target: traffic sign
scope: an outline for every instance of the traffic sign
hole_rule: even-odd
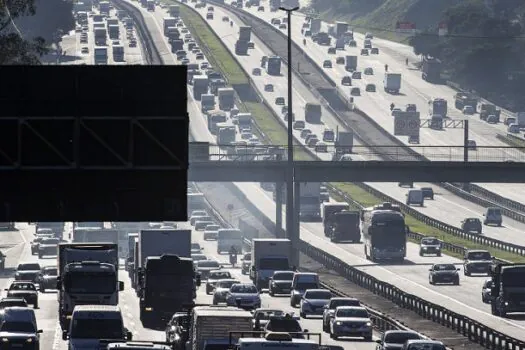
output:
[[[394,118],[394,135],[399,136],[415,136],[419,135],[420,123],[420,112],[412,112],[400,111],[395,113]]]

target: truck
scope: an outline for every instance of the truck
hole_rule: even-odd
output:
[[[193,96],[195,100],[199,100],[201,99],[201,95],[206,94],[208,93],[209,81],[208,77],[204,75],[200,75],[198,76],[194,76],[193,81]]]
[[[344,50],[345,48],[345,38],[342,36],[338,38],[337,37],[335,46],[336,50]]]
[[[315,37],[315,39],[319,45],[329,46],[331,43],[331,37],[325,32],[318,32]]]
[[[361,239],[360,224],[360,215],[359,211],[342,210],[335,213],[331,216],[329,228],[329,232],[328,236],[331,242],[339,242],[344,241],[348,242],[359,243]]]
[[[223,88],[225,88],[227,85],[225,80],[223,79],[212,79],[210,83],[210,93],[214,94],[216,97],[218,94],[218,89]]]
[[[281,5],[281,0],[270,0],[270,10],[271,12],[275,12],[279,10],[279,8]]]
[[[401,74],[399,73],[392,73],[386,72],[384,76],[384,88],[385,92],[398,94],[401,88]]]
[[[522,285],[523,278],[525,277],[525,265],[521,264],[506,264],[500,263],[492,265],[491,269],[492,285],[490,294],[491,308],[492,315],[503,317],[507,317],[509,313],[521,312],[521,313],[525,312],[525,290]]]
[[[354,135],[352,131],[338,131],[336,136],[336,140],[334,144],[335,148],[334,159],[339,160],[342,155],[347,154],[352,154]]]
[[[0,228],[3,228],[9,230],[14,230],[15,228],[15,222],[0,222]]]
[[[342,38],[344,35],[348,30],[348,24],[344,22],[336,22],[336,28],[335,30],[336,36],[334,37],[338,38]]]
[[[482,103],[480,107],[480,112],[479,112],[481,121],[482,120],[487,120],[488,116],[491,115],[496,115],[499,121],[501,110],[497,109],[495,105],[492,104]]]
[[[371,39],[365,39],[363,43],[364,43],[363,48],[366,49],[371,49],[372,47],[372,43]]]
[[[113,58],[114,62],[124,62],[125,60],[125,55],[124,46],[120,45],[114,45],[112,49],[113,49]]]
[[[229,145],[235,142],[236,138],[236,130],[235,126],[231,125],[225,125],[217,124],[218,131],[217,132],[217,141],[218,145]]]
[[[125,10],[117,10],[116,13],[117,18],[121,20],[126,17],[127,13]]]
[[[447,118],[448,114],[448,103],[446,99],[440,98],[433,98],[428,101],[429,108],[429,115],[440,115],[444,118]]]
[[[227,121],[227,117],[226,113],[220,110],[212,110],[214,111],[210,111],[207,115],[207,122],[210,133],[216,135],[218,131],[218,125]]]
[[[306,103],[305,108],[305,121],[309,123],[318,124],[322,123],[321,122],[322,116],[321,104],[310,103]]]
[[[224,349],[228,347],[231,340],[236,342],[235,336],[230,339],[230,332],[253,332],[253,315],[248,311],[233,307],[218,305],[216,306],[197,306],[192,309],[189,331],[189,346],[185,349],[194,350],[201,350]]]
[[[100,14],[108,16],[110,12],[110,3],[107,1],[103,1],[99,2],[99,10]]]
[[[468,92],[457,92],[454,97],[455,101],[455,108],[460,110],[464,110],[462,109],[467,106],[470,106],[475,110],[473,111],[477,111],[477,106],[479,99],[476,95]]]
[[[138,233],[129,233],[127,239],[127,247],[128,245],[127,254],[125,260],[125,269],[131,277],[131,273],[133,269],[132,265],[133,265],[134,260],[135,244],[135,239],[138,238]]]
[[[281,65],[282,61],[280,57],[278,56],[270,56],[267,61],[266,68],[267,74],[275,76],[280,76],[281,74]]]
[[[240,131],[251,131],[252,129],[252,123],[253,119],[251,113],[238,113],[236,117],[237,121],[237,124]]]
[[[171,52],[174,53],[175,53],[180,50],[183,50],[183,46],[184,44],[183,40],[179,40],[181,39],[177,40],[173,40],[170,42],[171,48]]]
[[[239,40],[242,41],[248,41],[248,43],[251,39],[251,26],[241,26],[239,29]]]
[[[72,241],[75,243],[87,243],[106,242],[113,243],[118,245],[119,239],[119,231],[112,229],[98,229],[81,228],[73,230],[73,234]]]
[[[118,293],[124,289],[124,283],[118,280],[119,261],[117,243],[100,243],[70,243],[58,244],[57,266],[58,272],[57,283],[59,310],[59,319],[62,329],[68,329],[69,319],[76,305],[92,304],[97,305],[118,305]]]
[[[170,5],[169,8],[169,13],[170,17],[175,18],[179,18],[180,16],[180,6],[178,5]]]
[[[104,46],[106,45],[107,35],[107,30],[104,28],[95,28],[94,31],[95,45],[100,46]]]
[[[106,20],[106,24],[109,31],[109,27],[113,25],[117,25],[117,26],[119,25],[119,21],[118,18],[110,18]]]
[[[300,219],[304,219],[313,220],[320,218],[321,188],[321,184],[318,182],[300,182],[300,200],[299,215]]]
[[[168,28],[172,27],[176,27],[178,19],[171,17],[166,17],[164,18],[163,19],[163,32],[165,36],[168,36],[169,33]]]
[[[330,237],[333,221],[333,216],[335,213],[350,209],[348,203],[340,202],[323,202],[321,205],[321,213],[325,236]]]
[[[42,228],[51,229],[54,234],[56,238],[62,239],[65,227],[65,223],[63,222],[37,222],[35,226],[35,232],[39,232],[37,231]],[[11,222],[13,223],[7,222],[9,223],[2,223],[7,226],[8,229],[14,229],[15,222]]]
[[[142,7],[146,8],[147,6],[148,0],[140,0],[140,3]]]
[[[224,111],[228,111],[232,109],[235,105],[234,100],[234,89],[232,88],[219,88],[217,91],[219,102],[219,109]]]
[[[422,79],[428,82],[433,83],[439,83],[441,80],[442,63],[439,59],[427,56],[424,56],[423,59],[421,68],[422,72]]]
[[[215,96],[212,94],[202,94],[201,97],[201,111],[205,113],[208,111],[216,109],[215,108]]]
[[[94,53],[94,64],[97,65],[107,65],[108,61],[108,57],[107,48],[103,47],[105,48],[95,48]]]
[[[111,40],[118,40],[120,36],[120,29],[119,25],[112,25],[108,26],[108,35]]]
[[[358,57],[354,55],[347,55],[345,58],[345,70],[351,72],[355,71],[357,69]]]
[[[235,54],[238,55],[247,55],[248,51],[249,43],[249,41],[245,40],[237,40],[235,44]]]
[[[261,290],[269,287],[269,281],[275,271],[289,271],[293,270],[291,265],[292,251],[292,244],[289,239],[267,238],[253,238],[252,243],[251,266],[250,277],[258,289]]]
[[[170,43],[174,40],[179,40],[180,38],[180,32],[178,28],[174,27],[167,27],[166,34],[167,37]]]
[[[153,0],[148,0],[147,3],[147,11],[155,11],[155,1]]]
[[[320,18],[313,18],[310,23],[310,25],[309,29],[312,35],[319,33],[321,29],[321,23],[322,23]]]
[[[517,112],[515,113],[515,117],[516,121],[514,122],[519,126],[517,127],[524,128],[525,126],[525,112]]]

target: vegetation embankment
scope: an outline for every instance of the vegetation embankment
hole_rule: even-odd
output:
[[[240,79],[239,72],[248,80],[241,67],[219,38],[208,26],[204,20],[190,9],[181,7],[181,16],[193,35],[199,39],[201,46],[205,45],[206,49],[213,57],[207,56],[207,58],[214,67],[218,67],[230,82],[234,79]],[[251,113],[258,126],[266,136],[269,143],[277,145],[287,145],[287,130],[275,117],[271,110],[261,103],[255,103],[245,102],[247,110]],[[412,231],[435,237],[447,242],[474,249],[487,249],[495,256],[505,260],[525,262],[525,258],[518,255],[505,252],[500,250],[488,248],[457,237],[427,225],[416,219],[407,215],[406,220]],[[358,203],[366,207],[384,202],[353,183],[334,183],[330,185],[343,192]],[[300,160],[315,160],[306,150],[295,151],[295,159]],[[447,251],[447,254],[463,259],[463,257]],[[338,200],[344,200],[333,193],[331,194]],[[220,59],[221,65],[214,64]],[[435,196],[439,198],[439,192]]]

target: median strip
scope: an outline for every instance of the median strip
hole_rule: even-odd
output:
[[[248,78],[243,69],[217,35],[210,28],[205,20],[191,9],[183,5],[181,9],[181,17],[188,28],[209,54],[207,58],[211,64],[219,70],[231,84],[248,84]],[[443,241],[471,249],[485,249],[498,258],[515,262],[525,262],[525,257],[471,242],[457,237],[433,227],[429,226],[409,215],[406,215],[406,224],[410,226],[411,230],[427,236],[433,236]],[[273,112],[262,103],[248,102],[243,102],[248,112],[252,113],[255,122],[271,145],[287,145],[287,129],[275,116]],[[331,186],[344,193],[362,206],[367,207],[382,203],[382,200],[353,183],[332,183]],[[316,160],[313,156],[304,150],[295,149],[295,160]],[[447,255],[462,259],[463,256],[447,250]],[[333,192],[331,194],[335,200],[345,200]],[[179,2],[167,1],[165,3],[180,4]],[[294,140],[295,146],[300,144]]]

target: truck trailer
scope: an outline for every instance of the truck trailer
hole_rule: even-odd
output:
[[[269,281],[275,271],[287,271],[292,270],[291,262],[292,254],[292,245],[290,239],[257,238],[253,238],[252,243],[251,266],[250,277],[258,289],[261,290],[269,287]]]

